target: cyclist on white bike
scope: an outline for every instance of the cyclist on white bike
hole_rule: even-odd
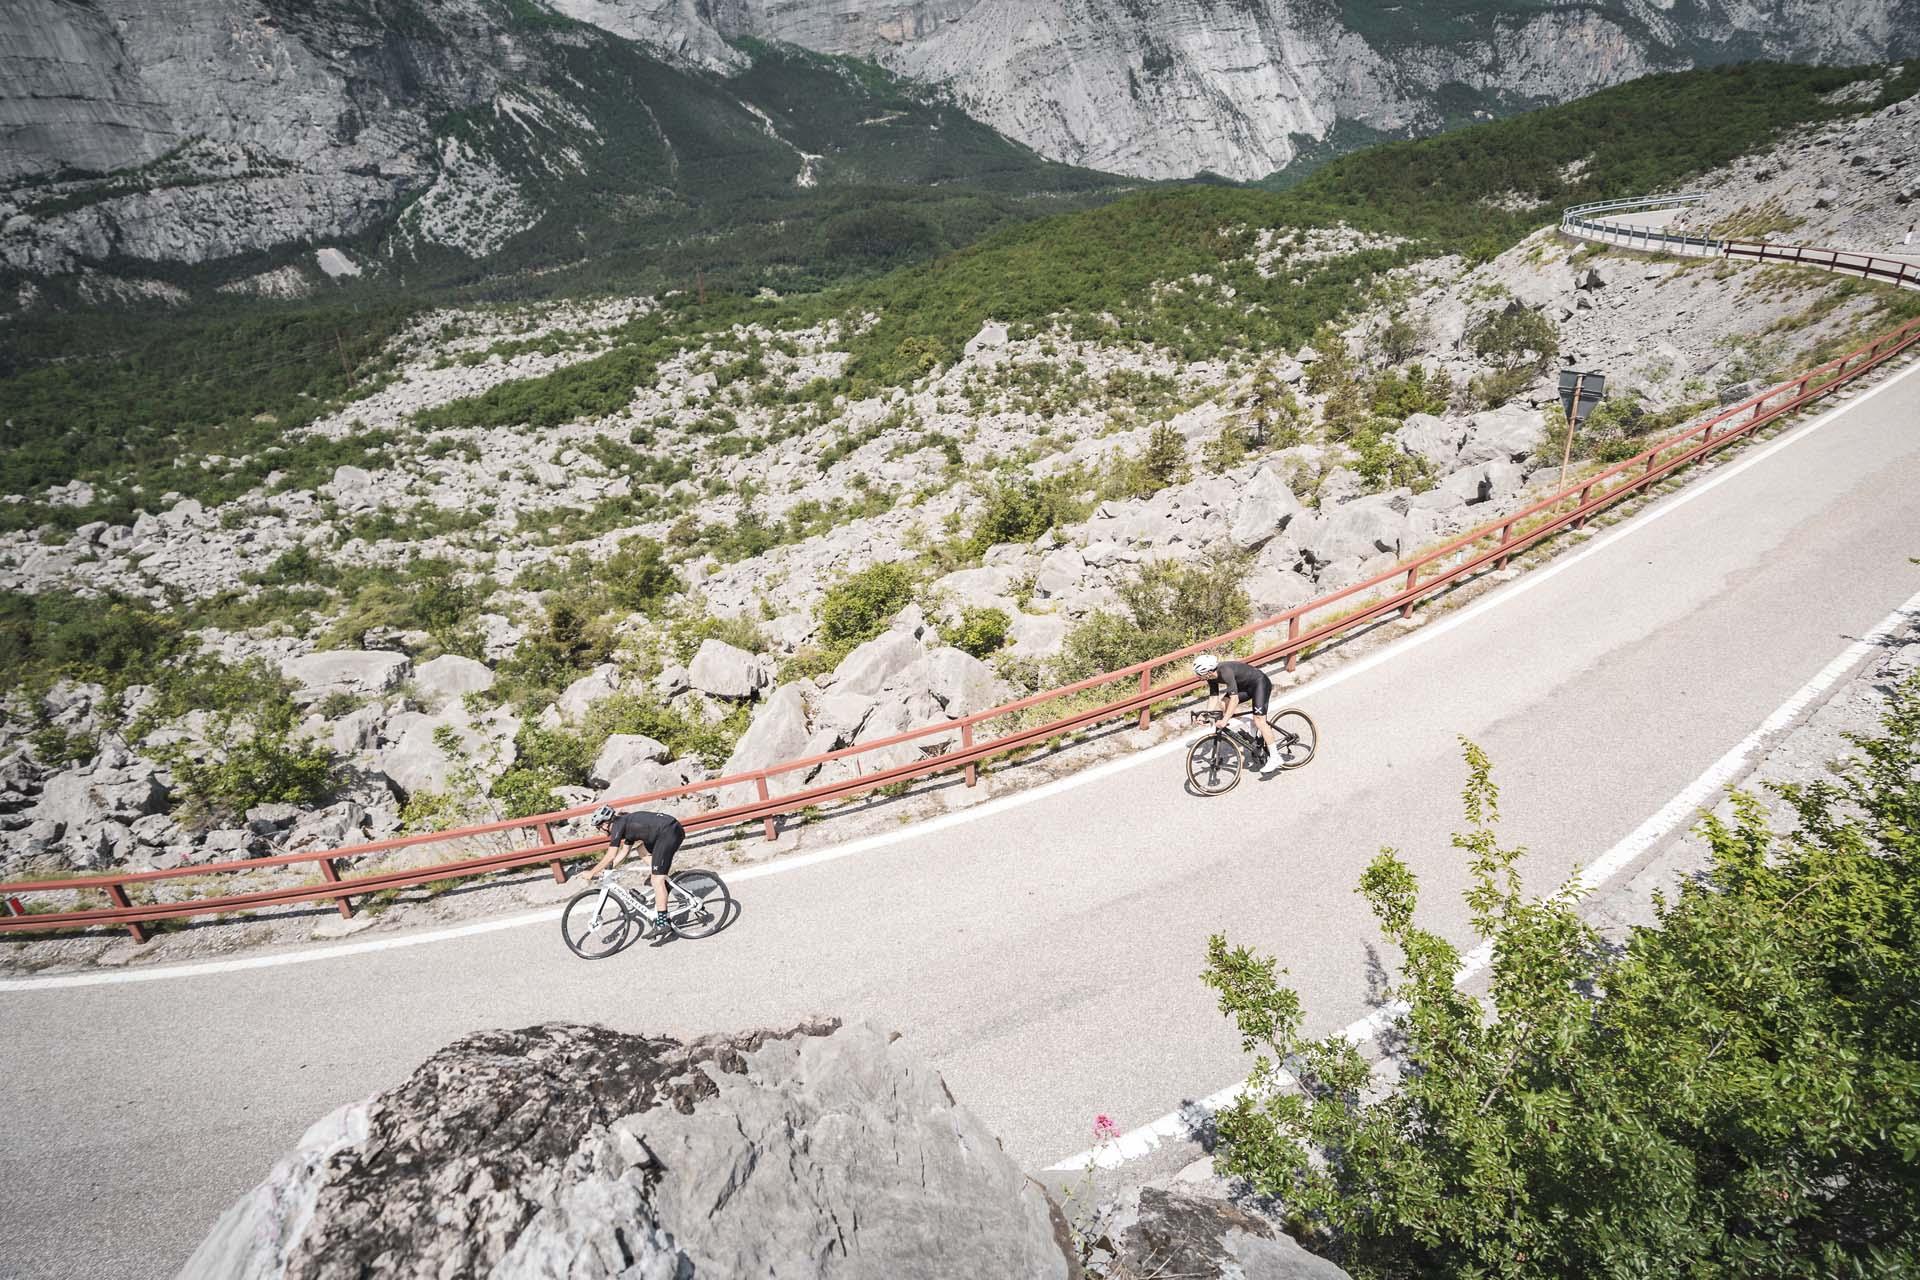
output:
[[[668,930],[668,877],[675,853],[686,836],[682,824],[670,815],[648,811],[637,811],[617,815],[610,806],[602,805],[591,817],[591,825],[605,831],[609,842],[607,852],[589,873],[590,878],[607,873],[621,865],[636,847],[646,850],[650,859],[650,871],[656,906],[654,927],[663,938]]]
[[[1251,712],[1251,718],[1267,750],[1271,767],[1261,775],[1264,780],[1278,772],[1275,731],[1267,720],[1272,683],[1269,677],[1256,666],[1233,660],[1223,662],[1213,655],[1204,653],[1193,658],[1194,672],[1208,681],[1210,708],[1220,713],[1223,723],[1231,722],[1244,702]]]

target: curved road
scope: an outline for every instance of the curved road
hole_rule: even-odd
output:
[[[1378,845],[1398,845],[1422,874],[1426,918],[1464,940],[1460,858],[1448,848],[1462,775],[1455,735],[1473,736],[1495,759],[1511,837],[1527,845],[1529,883],[1544,889],[1639,825],[1920,584],[1920,366],[1605,533],[1553,569],[1502,588],[1464,616],[1414,632],[1388,656],[1307,695],[1331,742],[1312,768],[1205,802],[1181,794],[1178,760],[1163,754],[864,853],[744,883],[744,917],[720,937],[581,964],[547,924],[314,963],[114,985],[0,991],[0,1274],[108,1277],[172,1272],[221,1210],[327,1109],[397,1083],[431,1050],[474,1028],[568,1018],[675,1035],[838,1013],[902,1029],[1026,1165],[1037,1168],[1084,1147],[1095,1111],[1133,1127],[1239,1079],[1246,1065],[1197,976],[1212,931],[1278,954],[1305,995],[1314,1031],[1333,1030],[1363,1012],[1373,926],[1352,884]]]

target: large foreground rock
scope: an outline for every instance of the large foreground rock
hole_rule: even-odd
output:
[[[1309,1252],[1271,1222],[1231,1202],[1174,1189],[1148,1187],[1142,1191],[1132,1223],[1114,1233],[1120,1246],[1116,1263],[1105,1272],[1107,1280],[1154,1280],[1161,1277],[1232,1277],[1236,1280],[1347,1280],[1347,1273],[1333,1263]]]
[[[228,1209],[181,1272],[183,1280],[451,1276],[650,1280],[725,1277],[1050,1280],[1071,1275],[1058,1218],[1046,1198],[919,1057],[869,1028],[815,1023],[788,1032],[719,1036],[686,1043],[570,1024],[476,1033],[441,1050],[395,1090],[339,1110],[315,1125],[266,1180]]]

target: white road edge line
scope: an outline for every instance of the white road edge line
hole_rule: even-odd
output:
[[[1289,701],[1302,702],[1454,630],[1486,612],[1517,600],[1541,585],[1831,424],[1844,414],[1920,372],[1918,362],[1854,398],[1706,478],[1688,486],[1594,540],[1587,547],[1527,573],[1476,602],[1290,692]],[[559,907],[464,925],[386,938],[216,961],[107,972],[95,972],[0,980],[0,993],[110,985],[219,974],[336,959],[453,940],[558,920]],[[959,824],[990,817],[1185,750],[1188,744],[1178,739],[1143,749],[1047,783],[902,828],[727,873],[729,885],[792,872],[920,838]]]
[[[1562,891],[1580,897],[1602,886],[1705,807],[1746,769],[1755,749],[1795,721],[1814,701],[1855,668],[1894,631],[1909,619],[1920,620],[1920,594],[1916,594],[1833,660],[1750,733],[1648,819],[1586,867],[1577,869]],[[1047,1167],[1049,1172],[1079,1172],[1091,1167],[1110,1169],[1155,1151],[1164,1141],[1191,1135],[1195,1121],[1234,1102],[1247,1084],[1243,1080],[1147,1124]],[[1337,1033],[1360,1045],[1372,1040],[1400,1010],[1390,1005],[1352,1023]],[[1483,942],[1464,955],[1455,977],[1456,986],[1466,982],[1491,963],[1492,944]],[[1281,1078],[1290,1086],[1293,1079],[1282,1070]]]

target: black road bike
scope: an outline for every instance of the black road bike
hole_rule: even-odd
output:
[[[1278,770],[1288,771],[1302,767],[1313,759],[1317,749],[1317,729],[1310,715],[1296,708],[1286,708],[1270,713],[1267,722],[1274,731],[1275,743],[1272,758],[1248,712],[1236,715],[1232,723],[1223,722],[1221,712],[1203,709],[1191,712],[1195,722],[1214,722],[1211,732],[1194,742],[1187,755],[1187,782],[1192,793],[1214,797],[1234,789],[1245,770],[1264,771],[1271,762]]]

